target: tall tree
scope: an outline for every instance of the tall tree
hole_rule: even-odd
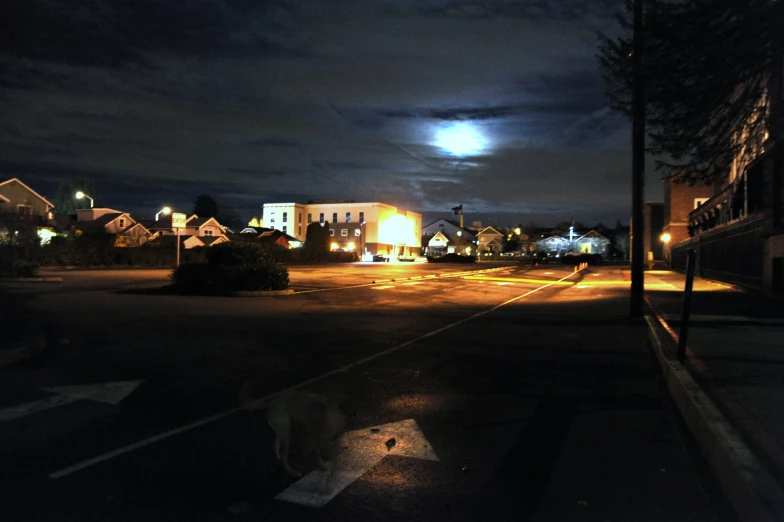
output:
[[[212,196],[205,194],[196,197],[194,201],[193,213],[202,218],[218,218],[218,205],[216,201]]]
[[[102,203],[99,192],[91,180],[83,179],[74,179],[61,182],[54,200],[54,207],[53,212],[57,214],[65,214],[70,215],[75,214],[78,209],[90,208],[90,201],[88,198],[76,199],[75,195],[79,190],[93,198],[95,207],[98,207]]]
[[[784,2],[766,0],[634,0],[644,2],[645,14],[643,35],[642,72],[644,77],[649,151],[658,157],[657,167],[681,181],[710,183],[724,176],[738,159],[756,152],[764,138],[772,115],[766,102],[770,82],[778,72],[784,51]],[[627,115],[631,115],[632,71],[632,0],[627,0],[626,14],[618,18],[623,35],[615,38],[601,33],[597,58],[607,86],[607,93],[613,108]]]

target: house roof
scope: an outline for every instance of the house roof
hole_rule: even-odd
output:
[[[477,233],[477,235],[488,233],[486,234],[493,234],[502,235],[503,237],[503,233],[502,233],[493,227],[491,226],[487,226]]]
[[[134,228],[139,227],[141,227],[147,234],[151,234],[151,233],[147,227],[146,227],[142,224],[138,222],[136,222],[131,224],[121,231],[118,233],[122,234],[126,234],[127,233]]]
[[[464,232],[464,233],[473,236],[477,234],[475,232],[465,227],[460,227],[459,222],[444,218],[440,218],[435,221],[421,228],[424,229],[438,223],[442,221],[450,224]]]
[[[0,195],[0,200],[4,201],[5,202],[10,202],[10,199],[7,198],[1,194]]]
[[[0,182],[0,187],[15,181],[18,183],[34,195],[46,203],[50,207],[48,208],[53,208],[55,205],[51,203],[42,196],[28,186],[17,178],[12,178]]]
[[[608,241],[610,240],[603,235],[592,229],[591,230],[577,238],[578,241],[587,237],[593,237],[603,239],[604,239]]]
[[[186,221],[186,227],[193,227],[200,228],[212,220],[218,227],[223,228],[223,227],[214,217],[204,218],[199,217],[194,214],[193,216]]]
[[[169,247],[174,248],[176,245],[176,241],[178,236],[174,235],[161,235],[148,242],[149,245],[156,247],[160,247],[165,248]],[[181,246],[188,238],[194,237],[192,235],[180,235],[179,237]]]
[[[97,228],[100,228],[104,227],[122,216],[127,215],[129,219],[134,220],[126,213],[119,212],[117,213],[108,213],[101,216],[94,220],[90,221],[84,221],[76,222],[74,226],[78,229]]]
[[[213,243],[218,242],[224,242],[228,241],[228,239],[222,236],[201,236],[199,238],[205,246],[211,246]]]

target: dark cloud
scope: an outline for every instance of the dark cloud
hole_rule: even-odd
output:
[[[60,180],[82,176],[94,179],[110,205],[148,213],[164,203],[188,206],[197,193],[210,193],[250,216],[268,201],[340,198],[389,201],[404,207],[433,213],[461,202],[477,214],[526,222],[525,215],[547,217],[578,212],[606,222],[628,214],[629,125],[608,110],[595,62],[596,30],[611,30],[623,0],[507,1],[278,0],[119,1],[14,0],[2,6],[0,52],[0,175],[20,175],[53,196]],[[438,146],[437,132],[453,124],[467,124],[484,138],[486,147],[469,157],[459,159]]]

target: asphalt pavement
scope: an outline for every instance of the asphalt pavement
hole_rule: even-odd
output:
[[[66,272],[63,283],[13,288],[26,295],[28,312],[54,328],[53,345],[38,358],[0,369],[0,476],[4,517],[10,520],[487,520],[727,520],[727,513],[715,486],[660,387],[659,374],[645,346],[646,324],[628,318],[628,289],[620,270],[600,267],[577,273],[564,266],[523,267],[483,264],[467,267],[399,263],[393,266],[362,265],[291,268],[293,295],[261,298],[225,298],[164,295],[153,291],[167,280],[165,271]],[[260,397],[297,385],[328,397],[348,415],[347,435],[328,475],[310,474],[301,483],[284,477],[274,460],[273,435],[261,413],[239,410],[237,392],[251,380]],[[292,463],[307,474],[314,470],[295,438]],[[107,390],[83,386],[122,382]]]

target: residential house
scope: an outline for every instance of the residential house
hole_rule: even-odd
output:
[[[536,241],[537,249],[545,252],[554,257],[558,257],[569,252],[575,252],[591,254],[599,254],[603,256],[608,256],[610,252],[611,240],[605,236],[593,229],[582,232],[575,232],[573,229],[568,232],[564,232],[560,230],[555,230]]]
[[[53,217],[52,210],[54,205],[27,185],[17,178],[0,180],[0,219],[6,226],[20,223],[29,224],[36,227],[36,231],[42,242],[46,242],[53,235]]]
[[[323,200],[310,201],[306,204],[294,203],[264,203],[262,220],[265,225],[289,235],[301,242],[305,242],[307,226],[313,222],[330,224],[330,230],[336,230],[335,242],[343,249],[353,242],[356,248],[372,253],[396,256],[408,256],[419,252],[421,245],[421,215],[415,212],[400,210],[395,206],[380,202],[357,202],[353,200]],[[352,242],[350,235],[352,231],[355,235]]]
[[[226,237],[227,231],[226,227],[222,226],[215,218],[201,218],[194,214],[186,219],[186,226],[178,232],[180,236],[215,237]],[[149,224],[148,227],[151,231],[160,233],[162,235],[176,235],[177,233],[172,227],[172,218],[170,214],[169,216],[160,217],[160,219]]]
[[[477,238],[475,233],[454,221],[441,218],[435,221],[422,228],[422,253],[425,255],[437,256],[449,253],[456,253],[462,255],[475,255]],[[462,210],[460,206],[456,208]]]
[[[153,238],[155,234],[142,224],[134,219],[129,213],[102,207],[77,210],[77,219],[66,226],[76,235],[97,231],[110,234],[115,236],[114,247],[138,247]]]
[[[491,226],[489,226],[484,228],[477,233],[478,248],[480,255],[498,255],[503,251],[504,238],[504,234],[497,229]]]

